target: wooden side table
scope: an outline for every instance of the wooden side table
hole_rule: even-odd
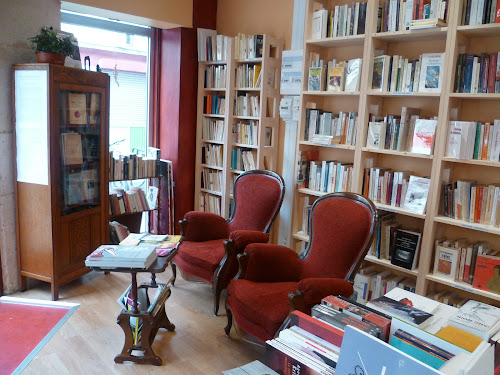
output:
[[[152,344],[159,328],[164,328],[171,332],[175,329],[175,325],[170,322],[166,314],[165,306],[165,302],[171,294],[170,286],[174,278],[170,278],[165,285],[156,282],[156,273],[164,272],[166,268],[177,252],[177,248],[165,257],[158,257],[156,261],[147,269],[113,268],[106,268],[90,267],[96,271],[130,273],[132,281],[131,288],[132,310],[125,310],[124,308],[117,318],[117,322],[124,331],[125,339],[124,345],[121,353],[114,358],[115,363],[122,363],[126,361],[156,365],[161,365],[162,359],[155,354],[152,348]],[[138,307],[138,288],[146,288],[146,292],[151,288],[159,289],[152,303],[147,297],[147,306],[140,309]],[[134,317],[142,320],[142,327],[140,336],[134,345],[134,337],[129,320]],[[151,273],[151,282],[147,283],[143,283],[138,287],[137,282],[137,272],[147,272]],[[144,353],[141,355],[133,354],[133,351],[138,351]]]

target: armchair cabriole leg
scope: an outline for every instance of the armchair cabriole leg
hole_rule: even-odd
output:
[[[214,304],[213,311],[215,316],[219,315],[218,314],[219,305],[220,301],[221,290],[220,289],[216,289],[214,292]]]
[[[231,329],[232,325],[232,314],[231,310],[227,307],[226,306],[226,310],[227,320],[228,322],[224,330],[227,336],[231,335],[230,334]]]
[[[171,262],[170,263],[172,271],[172,276],[173,274],[171,281],[172,286],[176,285],[175,284],[177,271],[176,273],[176,267],[175,263]]]

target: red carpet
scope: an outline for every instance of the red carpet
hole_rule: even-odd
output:
[[[0,297],[0,330],[3,334],[3,338],[0,342],[0,375],[15,374],[20,373],[29,362],[52,336],[77,308],[79,304],[73,304],[49,301],[31,300],[19,298]]]

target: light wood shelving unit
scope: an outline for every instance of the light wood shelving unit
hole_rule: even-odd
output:
[[[232,199],[232,185],[237,176],[245,171],[231,168],[231,160],[233,149],[244,149],[252,152],[256,169],[264,169],[276,171],[277,167],[279,112],[279,102],[280,98],[279,87],[281,72],[281,57],[284,43],[279,39],[264,35],[263,44],[262,58],[247,59],[243,60],[234,58],[234,38],[228,44],[227,61],[205,61],[199,63],[198,77],[198,92],[195,183],[195,210],[202,210],[200,199],[203,195],[220,200],[220,211],[215,213],[228,218],[230,214],[230,203]],[[238,67],[246,64],[250,66],[261,65],[261,83],[259,87],[238,87],[236,71]],[[233,142],[232,130],[234,125],[240,122],[249,124],[251,120],[257,122],[256,144],[246,144]],[[238,94],[245,94],[258,97],[259,109],[259,116],[243,116],[234,114],[234,104]],[[211,66],[226,66],[226,88],[206,88],[204,82],[205,70]],[[223,120],[224,124],[222,139],[217,141],[204,139],[202,135],[202,130],[204,118],[211,118]],[[225,106],[223,115],[216,115],[204,114],[204,96],[214,94],[225,96]],[[202,175],[203,169],[220,172],[221,190],[212,190],[202,188]],[[221,147],[221,162],[217,165],[209,165],[202,162],[202,149],[207,145]]]
[[[306,13],[303,71],[303,90],[301,94],[301,110],[296,151],[319,149],[319,160],[332,160],[354,164],[351,191],[362,194],[364,168],[370,166],[389,168],[396,171],[412,171],[415,175],[431,177],[431,184],[425,215],[414,214],[398,207],[376,204],[380,212],[395,212],[397,221],[406,229],[416,229],[422,233],[418,269],[412,271],[392,265],[389,261],[367,256],[364,260],[382,270],[388,270],[416,279],[416,293],[423,295],[436,291],[447,290],[455,292],[463,298],[471,298],[500,306],[500,294],[474,289],[470,284],[445,280],[432,274],[434,258],[434,247],[436,239],[466,237],[469,242],[488,241],[493,248],[500,250],[500,228],[465,222],[445,217],[440,211],[442,186],[444,182],[463,179],[474,180],[482,184],[500,183],[499,162],[479,160],[459,160],[445,157],[449,119],[488,122],[500,117],[500,94],[472,94],[454,93],[457,58],[460,53],[498,52],[500,44],[500,24],[461,26],[461,17],[465,0],[449,1],[447,27],[393,32],[376,32],[378,6],[384,4],[384,0],[368,1],[365,34],[360,36],[318,39],[311,40],[312,20],[313,12],[322,7],[331,10],[337,5],[351,4],[351,1],[307,0]],[[369,114],[377,107],[379,115],[400,114],[403,106],[420,109],[422,118],[438,117],[433,156],[387,150],[374,150],[365,147]],[[381,54],[402,55],[408,58],[418,58],[421,54],[445,52],[444,73],[441,93],[409,93],[375,92],[371,90],[374,57]],[[313,102],[316,108],[337,113],[341,111],[355,111],[359,115],[355,146],[326,146],[304,141],[304,129],[306,118],[306,108],[311,108]],[[333,59],[344,61],[355,58],[363,58],[360,92],[307,92],[308,69],[311,65],[309,58],[311,52],[319,53],[324,62]],[[323,193],[303,188],[294,190],[292,230],[292,240],[294,248],[299,251],[309,239],[302,231],[304,202],[307,197],[310,204]]]

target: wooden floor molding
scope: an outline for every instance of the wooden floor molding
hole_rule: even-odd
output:
[[[206,284],[188,282],[178,277],[171,296],[166,302],[166,308],[169,319],[177,327],[173,333],[163,329],[159,330],[153,345],[153,351],[164,360],[161,366],[143,365],[130,363],[116,364],[113,359],[121,351],[124,340],[123,332],[115,321],[121,309],[116,301],[130,284],[129,274],[91,272],[83,277],[60,288],[60,301],[80,303],[79,308],[42,349],[24,370],[23,375],[49,374],[53,375],[82,374],[141,374],[202,375],[221,374],[222,371],[243,365],[256,359],[264,361],[264,346],[260,347],[245,341],[232,331],[230,337],[225,336],[224,329],[227,321],[222,301],[218,317],[213,315],[213,297],[210,286]],[[37,299],[50,300],[50,284],[41,283],[24,292],[16,293],[11,296]],[[165,273],[157,275],[157,282],[166,282],[172,274],[169,267]],[[138,274],[138,283],[149,281],[149,274]]]

